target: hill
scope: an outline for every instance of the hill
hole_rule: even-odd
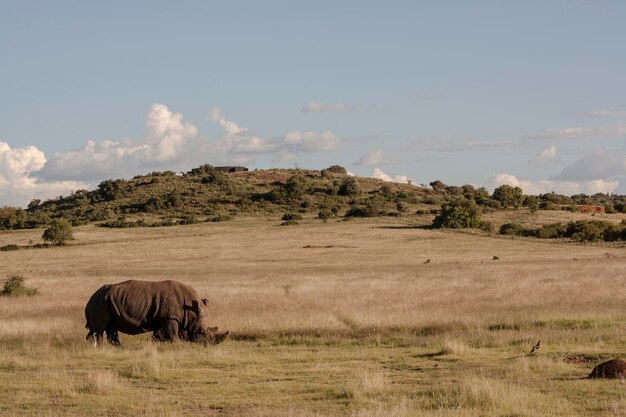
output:
[[[26,210],[12,207],[0,207],[0,229],[32,228],[48,224],[53,218],[65,218],[75,225],[97,222],[102,226],[116,227],[161,226],[196,223],[203,221],[225,221],[237,216],[283,216],[286,221],[297,219],[301,216],[318,216],[326,220],[333,217],[424,216],[423,223],[431,224],[433,214],[439,213],[443,204],[453,201],[468,201],[480,208],[480,212],[497,221],[492,224],[483,223],[486,230],[493,231],[513,216],[516,222],[527,223],[534,227],[550,223],[520,218],[518,208],[524,208],[523,213],[534,213],[538,210],[576,213],[583,211],[600,215],[626,212],[626,196],[600,194],[567,196],[550,193],[537,196],[525,196],[519,187],[501,185],[491,194],[484,188],[476,188],[472,185],[452,186],[437,180],[425,186],[387,182],[377,179],[349,176],[344,168],[336,165],[322,170],[276,169],[226,173],[209,165],[204,165],[179,174],[172,171],[154,172],[129,179],[111,179],[101,182],[95,190],[79,190],[69,195],[45,201],[33,200]],[[565,221],[580,220],[580,217],[570,216]],[[520,229],[520,233],[528,235],[535,232]],[[503,210],[505,214],[498,216],[492,214]]]

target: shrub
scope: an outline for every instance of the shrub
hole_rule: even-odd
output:
[[[354,196],[359,194],[360,188],[355,178],[349,176],[344,178],[339,187],[338,191],[338,195],[347,196]]]
[[[534,232],[534,236],[541,239],[551,239],[560,238],[565,235],[565,226],[559,223],[544,225],[536,230]]]
[[[481,221],[479,227],[481,230],[489,234],[495,233],[494,232],[496,228],[493,222],[485,221]]]
[[[286,221],[298,221],[303,219],[303,217],[301,214],[295,213],[286,213],[282,216],[281,220]]]
[[[515,223],[507,223],[500,226],[499,233],[502,235],[515,235],[519,236],[522,235],[525,229],[522,225]]]
[[[54,219],[50,224],[48,228],[43,232],[42,238],[45,242],[49,242],[53,244],[58,246],[63,245],[69,240],[73,240],[72,227],[68,221],[64,219]]]
[[[0,296],[9,296],[13,297],[20,296],[33,296],[38,294],[38,289],[26,287],[24,284],[25,280],[22,276],[16,275],[12,275],[3,281],[2,290],[0,290]]]
[[[232,220],[232,216],[228,215],[221,214],[207,219],[207,222],[221,222],[228,221]]]
[[[577,241],[588,242],[603,240],[603,236],[606,229],[612,226],[609,222],[597,221],[593,221],[580,221],[568,223],[567,227],[565,231],[565,236]]]
[[[325,223],[331,218],[335,215],[334,214],[332,211],[328,210],[321,210],[318,214],[318,218],[322,220]]]
[[[19,249],[19,246],[14,244],[9,244],[1,247],[0,246],[0,251],[14,251]]]
[[[441,213],[433,220],[433,226],[439,228],[475,228],[480,226],[481,222],[481,208],[472,200],[454,200],[443,205]]]
[[[347,175],[347,170],[343,167],[339,165],[333,165],[325,169],[321,170],[321,173],[322,177],[327,177],[333,174],[338,175]]]

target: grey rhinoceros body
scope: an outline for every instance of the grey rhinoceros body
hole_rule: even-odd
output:
[[[106,331],[108,340],[114,344],[119,344],[118,332],[133,335],[152,331],[154,339],[162,341],[172,341],[181,338],[185,340],[204,342],[216,344],[221,342],[228,336],[228,332],[217,333],[217,328],[209,326],[208,300],[200,297],[197,291],[188,285],[172,280],[157,282],[131,280],[120,283],[104,285],[93,294],[87,303],[85,313],[87,322],[86,327],[90,330],[87,339],[92,338],[97,345],[102,339],[102,335]]]

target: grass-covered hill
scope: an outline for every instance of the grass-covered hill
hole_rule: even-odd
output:
[[[343,168],[335,166],[319,171],[294,169],[286,170],[273,169],[230,173],[220,172],[207,164],[183,174],[177,174],[171,171],[150,173],[129,179],[108,180],[101,182],[95,190],[79,190],[70,195],[42,202],[37,200],[32,201],[26,210],[3,208],[12,211],[12,225],[5,224],[5,228],[33,227],[47,223],[53,218],[64,217],[76,225],[91,222],[141,221],[145,225],[157,224],[170,221],[187,222],[210,220],[220,220],[239,215],[282,215],[286,213],[310,213],[316,215],[321,212],[331,216],[350,214],[365,216],[394,215],[417,210],[420,205],[442,203],[437,193],[430,189],[404,184],[387,183],[381,180],[348,176]]]
[[[476,188],[472,185],[450,186],[438,181],[431,182],[429,186],[392,183],[376,179],[349,176],[344,168],[336,165],[322,170],[276,169],[226,173],[206,164],[179,175],[173,171],[155,172],[130,178],[102,181],[95,190],[79,190],[69,195],[45,201],[33,200],[25,210],[13,207],[0,207],[0,229],[31,228],[49,224],[52,219],[63,218],[75,225],[97,222],[102,226],[116,227],[159,226],[196,223],[202,221],[222,221],[238,216],[267,216],[281,218],[288,222],[297,220],[302,216],[317,216],[325,221],[333,217],[346,217],[407,216],[440,214],[433,224],[449,228],[479,227],[490,233],[497,232],[499,227],[515,219],[520,207],[525,212],[535,213],[539,210],[578,213],[581,207],[602,208],[602,214],[626,213],[626,196],[600,194],[567,196],[550,193],[537,196],[525,196],[519,187],[501,185],[490,194],[485,188]],[[551,222],[539,222],[530,229],[523,223],[510,225],[501,233],[538,237],[566,237],[570,234],[578,233],[577,229],[565,230],[565,223],[555,229],[553,224],[548,232],[536,228]],[[596,217],[593,236],[605,236],[603,240],[626,240],[626,223],[617,229],[602,219],[599,225]],[[481,215],[504,211],[505,215],[497,216],[497,221],[483,221]],[[581,219],[570,216],[565,222]]]

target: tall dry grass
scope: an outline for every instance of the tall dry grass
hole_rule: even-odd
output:
[[[473,415],[616,415],[623,410],[619,383],[581,381],[597,361],[622,354],[626,347],[626,292],[623,288],[626,255],[621,247],[488,237],[480,234],[419,229],[395,219],[321,223],[310,219],[295,227],[278,227],[278,221],[244,219],[231,222],[156,229],[125,229],[75,228],[75,241],[67,247],[0,252],[1,273],[20,273],[42,293],[34,298],[0,299],[0,385],[0,414],[9,416],[44,415],[320,415],[468,416]],[[147,336],[121,336],[124,347],[94,349],[84,341],[84,303],[99,286],[128,279],[177,279],[192,285],[209,298],[213,324],[232,331],[234,338],[209,350],[192,344],[154,345]],[[41,231],[0,232],[0,245],[36,240]],[[533,356],[526,355],[538,339],[543,347]]]

